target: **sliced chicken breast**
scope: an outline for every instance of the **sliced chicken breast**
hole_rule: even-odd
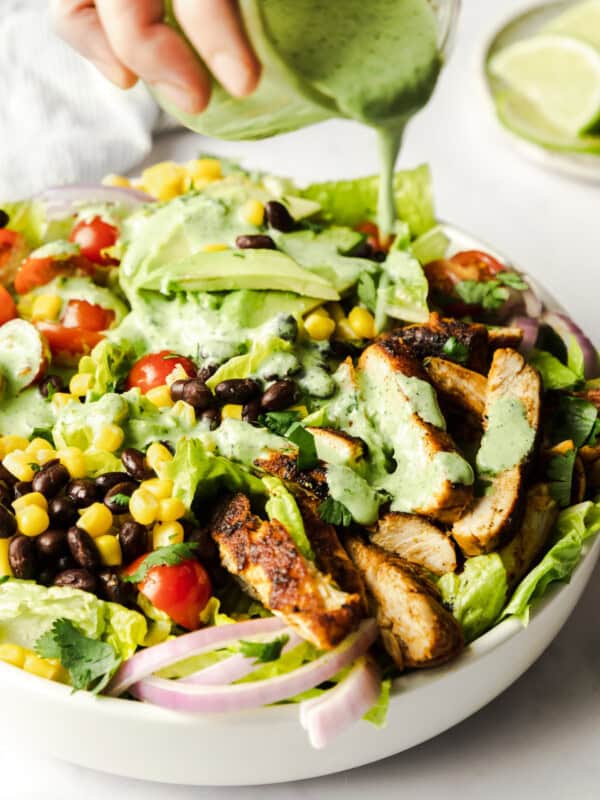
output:
[[[420,360],[430,356],[443,357],[449,341],[455,341],[465,349],[466,355],[466,365],[471,369],[481,372],[485,372],[488,355],[488,332],[485,325],[478,323],[469,323],[450,318],[444,318],[433,311],[427,324],[423,325],[413,325],[394,331],[394,335],[401,339],[414,357]]]
[[[451,403],[481,420],[484,414],[487,383],[487,379],[482,375],[453,362],[439,358],[433,357],[426,360],[424,367],[429,377],[439,394]]]
[[[388,552],[398,555],[410,562],[423,567],[433,574],[440,575],[456,570],[457,564],[455,547],[451,539],[442,531],[427,519],[416,515],[397,513],[388,513],[380,519],[370,537],[371,541]]]

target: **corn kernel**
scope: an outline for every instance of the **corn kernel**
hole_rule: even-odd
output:
[[[47,511],[37,505],[29,505],[16,512],[16,518],[19,531],[26,536],[34,537],[44,532],[49,526],[49,517]]]
[[[29,441],[24,437],[13,435],[7,435],[0,438],[0,452],[2,455],[6,455],[16,450],[24,450],[29,446]]]
[[[289,411],[294,411],[298,413],[301,419],[307,416],[308,416],[308,410],[306,406],[302,405],[295,405],[290,407]]]
[[[23,668],[28,651],[21,646],[9,643],[0,644],[0,661],[11,664],[16,667]]]
[[[6,576],[13,577],[13,572],[8,559],[8,552],[10,541],[8,538],[0,538],[0,576]]]
[[[20,481],[24,481],[28,482],[32,480],[34,476],[34,470],[31,466],[31,456],[27,454],[24,450],[15,450],[8,453],[4,458],[2,462],[3,466],[14,476]]]
[[[358,338],[373,338],[375,335],[375,323],[373,315],[366,309],[356,305],[350,312],[348,316],[348,323]]]
[[[159,501],[152,493],[139,487],[131,496],[129,504],[129,512],[135,521],[143,525],[150,525],[156,521],[159,508]]]
[[[327,304],[327,310],[330,315],[336,322],[340,321],[345,318],[345,314],[342,305],[338,302],[337,302]]]
[[[183,542],[184,538],[184,530],[182,525],[177,521],[159,523],[154,526],[152,534],[152,539],[153,549],[155,549]]]
[[[97,501],[82,511],[78,521],[77,526],[87,532],[91,537],[95,539],[108,533],[113,524],[113,515],[106,505]]]
[[[101,427],[94,438],[94,446],[99,449],[109,452],[113,452],[119,449],[123,443],[124,437],[124,432],[120,427],[114,424],[106,424]]]
[[[58,681],[63,679],[64,675],[64,671],[61,665],[57,660],[51,659],[44,659],[32,652],[27,652],[25,656],[23,667],[25,671],[42,678],[53,681]]]
[[[92,385],[93,376],[88,373],[76,373],[71,379],[69,385],[69,389],[72,395],[76,397],[84,397]]]
[[[87,471],[84,455],[80,448],[74,447],[68,447],[57,451],[56,456],[62,465],[66,467],[72,478],[77,479],[85,477]]]
[[[232,419],[241,420],[242,416],[243,406],[239,404],[227,404],[222,407],[221,413],[222,419]]]
[[[328,340],[335,330],[336,324],[331,318],[320,313],[312,312],[304,321],[304,326],[306,331],[311,338],[318,341]]]
[[[174,198],[181,194],[185,188],[185,180],[187,177],[184,168],[173,162],[160,162],[144,170],[142,174],[142,185],[145,191],[160,200],[166,201]]]
[[[47,294],[41,294],[36,297],[33,302],[31,312],[31,317],[33,321],[52,321],[57,319],[62,307],[62,300],[59,295]]]
[[[35,457],[37,462],[41,467],[50,461],[56,459],[57,455],[55,449],[45,449],[37,452]]]
[[[161,467],[173,460],[173,456],[171,453],[165,446],[158,442],[153,442],[148,448],[146,455],[146,461],[149,467],[153,470],[160,476]]]
[[[207,252],[207,253],[224,251],[229,249],[228,245],[224,243],[208,243],[203,246],[200,249],[201,252]]]
[[[149,390],[145,395],[147,399],[159,408],[163,408],[172,407],[174,403],[170,393],[170,387],[166,385],[162,385]]]
[[[189,427],[193,426],[196,421],[196,413],[194,408],[188,403],[182,400],[178,400],[173,406],[171,412],[172,415],[180,420],[184,424]]]
[[[335,333],[337,338],[346,341],[351,341],[356,339],[356,333],[350,325],[347,318],[344,318],[336,323],[336,329]]]
[[[95,544],[99,552],[102,563],[106,566],[118,566],[122,564],[122,553],[120,544],[117,536],[110,535],[103,535],[95,539]]]
[[[191,376],[189,375],[181,364],[176,364],[176,365],[169,375],[166,377],[165,381],[168,386],[171,386],[175,381],[182,380],[189,380]]]
[[[51,403],[55,412],[59,412],[63,408],[72,401],[76,401],[77,397],[69,393],[57,392],[52,397]]]
[[[167,523],[174,522],[184,516],[186,512],[186,507],[182,500],[176,497],[169,497],[160,500],[159,504],[158,519],[162,522]]]
[[[222,177],[221,163],[218,159],[212,158],[202,158],[189,162],[186,166],[187,175],[191,178],[194,183],[197,181],[210,181],[217,180]]]
[[[241,216],[242,220],[253,226],[260,227],[263,223],[265,210],[263,204],[259,201],[255,199],[251,199],[241,208]]]
[[[25,494],[13,501],[12,506],[15,511],[19,511],[31,505],[35,505],[47,511],[48,505],[47,500],[44,495],[39,492],[30,492]]]
[[[159,500],[165,499],[171,496],[173,489],[173,481],[168,479],[161,480],[160,478],[145,480],[140,486],[143,490],[150,492]]]
[[[314,309],[311,313],[325,318],[330,318],[331,315],[329,314],[327,309],[323,306],[321,305]]]
[[[38,452],[42,450],[53,450],[53,446],[46,440],[40,437],[36,437],[29,443],[26,449],[26,452],[37,455]]]
[[[130,180],[126,177],[121,175],[115,174],[107,174],[102,180],[102,184],[106,186],[118,187],[125,188],[129,188],[131,184]]]

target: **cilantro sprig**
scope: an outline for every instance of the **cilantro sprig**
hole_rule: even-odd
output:
[[[352,522],[352,515],[349,509],[342,503],[329,496],[328,498],[319,505],[318,510],[319,516],[323,521],[337,526],[348,527]]]
[[[239,643],[239,652],[245,656],[255,659],[255,663],[266,663],[277,660],[280,656],[283,648],[289,640],[289,635],[283,635],[269,642],[257,642],[241,640]]]
[[[460,364],[464,364],[468,361],[470,353],[469,349],[465,344],[461,342],[454,336],[450,336],[445,343],[442,349],[443,354],[450,360]]]
[[[138,567],[132,574],[123,576],[123,580],[127,582],[138,583],[144,580],[149,571],[153,568],[159,566],[175,566],[194,557],[198,544],[194,542],[185,543],[181,542],[156,549],[145,557]]]
[[[494,279],[486,281],[464,280],[456,284],[455,291],[464,302],[470,305],[477,305],[486,310],[497,310],[505,303],[509,296],[509,288],[521,291],[525,291],[529,288],[527,283],[515,272],[504,271],[497,274]]]
[[[124,493],[120,492],[113,495],[110,499],[111,503],[115,504],[123,508],[128,508],[131,497]]]
[[[295,422],[286,433],[286,437],[298,447],[297,465],[299,470],[303,470],[310,469],[318,463],[317,451],[313,434],[309,431],[299,422]]]
[[[547,476],[550,480],[550,494],[562,509],[570,505],[571,499],[573,478],[576,455],[576,450],[572,449],[564,453],[553,456],[548,463],[547,472]]]
[[[259,423],[276,435],[285,436],[287,432],[294,423],[299,421],[300,417],[299,411],[291,411],[268,412],[259,417]]]

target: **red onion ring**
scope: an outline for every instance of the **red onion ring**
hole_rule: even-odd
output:
[[[34,198],[45,205],[47,215],[50,220],[63,218],[75,213],[82,204],[101,203],[111,203],[129,206],[133,208],[156,201],[153,197],[139,190],[123,187],[112,187],[99,184],[78,184],[48,188]]]
[[[554,311],[548,311],[542,315],[542,321],[551,326],[562,339],[568,348],[572,336],[574,337],[582,352],[584,361],[584,375],[587,381],[600,376],[600,360],[595,346],[582,330],[574,323],[570,317],[563,313]]]

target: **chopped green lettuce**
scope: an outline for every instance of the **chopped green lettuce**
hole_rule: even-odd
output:
[[[382,267],[383,273],[387,280],[380,282],[378,289],[378,306],[382,304],[385,315],[408,322],[425,322],[429,317],[429,310],[427,300],[429,289],[428,282],[422,267],[409,246],[406,235],[398,235],[395,240]]]
[[[250,376],[258,375],[265,362],[277,362],[279,367],[281,361],[285,365],[282,371],[276,369],[275,374],[285,374],[298,366],[297,360],[292,353],[292,346],[290,342],[277,337],[271,337],[265,340],[259,340],[252,342],[249,351],[245,354],[233,357],[220,367],[205,384],[213,391],[218,384],[225,380],[246,378]]]
[[[36,200],[25,200],[14,202],[2,202],[1,207],[9,216],[8,228],[22,234],[31,249],[38,248],[48,240],[66,238],[73,222],[70,217],[65,220],[57,221],[48,221],[44,204]]]
[[[560,362],[556,357],[545,351],[541,350],[533,350],[529,356],[529,362],[538,369],[541,375],[545,390],[557,390],[573,388],[581,379],[579,375],[571,369]]]
[[[448,236],[444,232],[441,226],[436,226],[423,234],[412,242],[412,252],[421,264],[426,264],[435,260],[443,259],[446,254],[450,241]]]
[[[103,339],[94,348],[88,356],[84,356],[79,360],[78,370],[79,374],[89,374],[92,378],[86,400],[97,400],[106,394],[115,392],[124,380],[133,362],[135,355],[133,348],[123,341],[118,344],[112,342],[107,339]]]
[[[310,560],[314,561],[315,556],[305,529],[304,522],[294,497],[286,488],[282,481],[273,476],[266,476],[262,480],[269,494],[269,498],[266,503],[265,509],[270,520],[277,520],[285,527],[301,553]]]

